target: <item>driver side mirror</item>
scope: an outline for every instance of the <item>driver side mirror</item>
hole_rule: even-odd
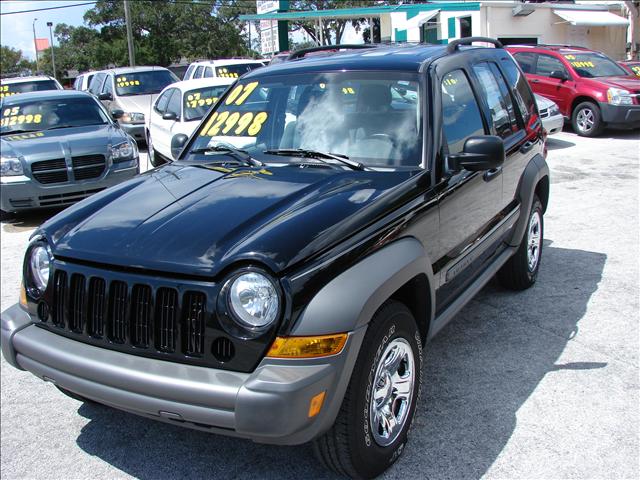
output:
[[[560,79],[558,80],[565,81],[569,79],[569,78],[567,74],[564,70],[554,70],[549,74],[550,78]]]
[[[183,148],[188,140],[188,136],[184,134],[177,134],[172,137],[171,144],[171,151],[173,159],[177,160]]]
[[[119,109],[112,109],[111,112],[112,118],[116,120],[120,118],[124,115],[125,112],[123,110]]]
[[[450,154],[448,158],[449,167],[454,170],[482,171],[494,169],[503,165],[505,158],[505,152],[503,140],[497,136],[488,136],[469,137],[465,142],[462,153]]]
[[[109,101],[113,100],[113,98],[112,94],[108,92],[103,92],[105,93],[101,93],[98,95],[98,99],[102,101]]]
[[[164,120],[168,120],[173,121],[177,120],[178,118],[177,114],[174,112],[168,112],[168,111],[162,115],[162,119]]]

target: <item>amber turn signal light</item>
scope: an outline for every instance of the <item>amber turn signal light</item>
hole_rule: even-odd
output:
[[[311,399],[308,413],[308,417],[311,418],[317,415],[320,411],[322,407],[325,397],[326,391],[322,391],[322,392],[316,395]]]
[[[28,306],[27,301],[26,290],[24,284],[25,283],[21,283],[20,288],[19,302],[23,307],[27,307]]]
[[[346,342],[348,335],[347,333],[336,334],[320,336],[290,337],[277,337],[273,343],[267,354],[267,357],[276,358],[305,358],[322,357],[336,354],[341,352]]]

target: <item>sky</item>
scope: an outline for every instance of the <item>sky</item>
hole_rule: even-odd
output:
[[[47,22],[53,22],[54,26],[58,23],[64,23],[75,26],[83,25],[83,14],[93,5],[85,5],[53,10],[5,15],[0,15],[0,44],[21,50],[25,56],[31,59],[35,58],[32,23],[35,18],[36,37],[49,39],[49,29],[46,25]],[[62,0],[52,1],[30,0],[25,1],[4,0],[0,2],[0,13],[28,10],[58,6],[70,6],[85,2],[89,0]]]

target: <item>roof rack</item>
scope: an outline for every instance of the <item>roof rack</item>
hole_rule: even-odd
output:
[[[495,48],[503,48],[502,43],[498,40],[493,38],[485,37],[479,37],[467,37],[459,39],[454,40],[447,45],[446,53],[451,53],[455,52],[459,46],[464,45],[470,45],[474,42],[482,42],[494,44]]]
[[[586,47],[576,45],[564,44],[538,44],[534,46],[537,47],[560,47],[576,49],[581,50],[590,50]]]
[[[335,45],[326,45],[298,50],[290,54],[286,59],[286,61],[302,58],[309,53],[325,51],[346,50],[351,50],[366,49],[377,48],[378,46],[374,44],[337,44]]]

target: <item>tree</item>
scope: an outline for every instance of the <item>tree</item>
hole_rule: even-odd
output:
[[[35,71],[35,62],[30,61],[28,58],[24,57],[22,52],[23,51],[6,46],[0,46],[0,74],[4,75],[23,72],[28,70]]]

